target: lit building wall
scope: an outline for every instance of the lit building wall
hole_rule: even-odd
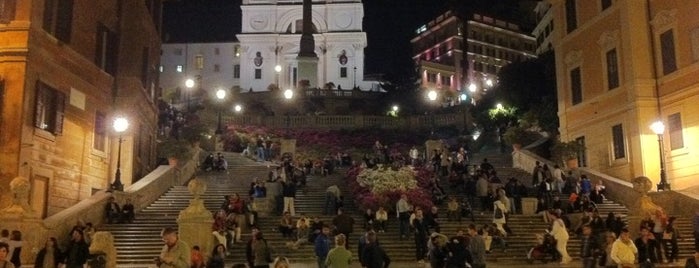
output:
[[[534,13],[536,14],[537,24],[535,28],[532,33],[536,40],[536,54],[539,55],[552,49],[551,37],[554,30],[553,18],[552,13],[551,7],[551,3],[544,1],[539,1],[536,5],[534,9]]]
[[[295,88],[298,82],[297,61],[302,25],[302,1],[284,0],[245,0],[241,6],[242,12],[242,26],[241,33],[237,35],[241,48],[240,63],[241,67],[240,86],[244,91],[264,91],[278,80],[280,89]],[[371,90],[373,82],[364,81],[364,49],[367,45],[366,34],[362,28],[364,10],[361,1],[356,0],[348,1],[313,1],[312,12],[312,21],[314,30],[315,51],[318,56],[318,81],[314,84],[320,87],[331,82],[336,86],[346,90],[356,86],[363,90]],[[275,72],[275,65],[279,65],[283,68],[280,73]]]
[[[420,27],[416,31],[417,36],[411,40],[413,51],[413,59],[417,66],[421,81],[421,88],[448,90],[453,93],[466,90],[470,87],[475,87],[478,95],[497,82],[497,74],[501,68],[512,62],[521,61],[536,57],[534,53],[536,41],[533,37],[521,31],[518,25],[509,22],[478,14],[471,14],[469,19],[465,22],[449,10],[435,19]]]
[[[583,140],[587,149],[581,164],[614,176],[628,180],[640,176],[646,176],[658,182],[660,161],[657,137],[648,126],[660,118],[666,126],[664,142],[668,176],[674,190],[692,186],[691,177],[697,177],[699,163],[688,160],[697,158],[697,152],[690,147],[697,139],[697,107],[692,104],[699,100],[699,68],[697,52],[699,48],[699,20],[693,16],[699,8],[688,1],[651,1],[652,5],[648,6],[646,1],[599,1],[594,5],[572,0],[551,1],[556,30],[553,41],[556,59],[560,129],[562,140]],[[670,38],[662,34],[671,29],[676,33]]]
[[[159,38],[160,2],[131,0],[123,1],[123,23],[119,25],[117,1],[77,1],[52,9],[44,9],[45,1],[15,1],[15,14],[8,20],[0,20],[0,71],[0,81],[4,81],[4,86],[0,86],[0,155],[0,191],[8,193],[10,181],[17,176],[29,178],[31,185],[31,205],[44,217],[57,213],[92,195],[93,189],[106,189],[113,180],[116,163],[116,146],[118,137],[112,132],[112,119],[119,114],[129,118],[131,127],[125,135],[126,141],[122,148],[122,181],[129,186],[138,175],[148,173],[154,166],[154,137],[157,124],[156,99],[158,95],[155,67],[159,59]],[[0,201],[0,207],[6,207],[10,202],[11,195],[3,194]],[[53,13],[48,18],[44,11]]]
[[[219,43],[177,43],[163,44],[161,60],[159,69],[160,75],[160,84],[163,91],[163,100],[174,103],[184,101],[187,95],[200,88],[213,95],[217,89],[230,89],[240,86],[240,63],[241,47],[239,42],[221,42]],[[196,81],[194,89],[186,89],[185,82],[188,78]]]

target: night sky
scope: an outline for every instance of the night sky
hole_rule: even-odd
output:
[[[368,45],[365,51],[365,73],[370,74],[384,73],[387,80],[404,82],[412,76],[413,69],[411,57],[410,39],[414,37],[414,31],[420,25],[424,24],[446,10],[449,1],[456,2],[458,6],[473,5],[491,9],[499,4],[503,6],[510,2],[518,0],[368,0],[364,0],[364,30],[367,34]],[[241,23],[241,12],[240,8],[241,0],[180,0],[165,2],[164,6],[163,29],[164,27],[163,39],[165,43],[186,42],[222,42],[235,40],[235,34],[240,33]]]

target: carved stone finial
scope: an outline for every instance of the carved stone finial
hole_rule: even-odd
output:
[[[647,194],[652,188],[652,183],[650,179],[644,176],[641,176],[641,177],[634,178],[632,182],[633,186],[633,189],[637,192],[643,195],[647,195]]]
[[[7,214],[21,214],[25,216],[32,217],[36,217],[37,215],[33,208],[29,205],[30,183],[28,179],[22,176],[18,176],[13,179],[10,183],[10,188],[13,195],[12,201],[11,205],[1,210],[1,212]]]
[[[652,188],[652,181],[648,178],[644,176],[636,178],[632,180],[633,185],[633,189],[637,192],[641,194],[639,201],[639,209],[640,217],[643,218],[650,217],[655,214],[659,211],[664,213],[664,209],[653,202],[651,198],[647,194]]]
[[[193,195],[195,200],[199,199],[200,195],[204,194],[206,192],[207,188],[207,184],[203,182],[197,178],[192,179],[188,184],[188,188],[189,192]]]
[[[114,239],[112,234],[104,231],[100,231],[93,234],[91,243],[89,249],[90,254],[104,254],[106,258],[104,265],[105,268],[116,268],[116,259],[117,253],[114,244]]]

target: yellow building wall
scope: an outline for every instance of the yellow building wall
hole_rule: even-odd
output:
[[[696,150],[692,150],[696,144],[699,106],[693,105],[699,101],[699,67],[693,53],[692,41],[689,33],[699,27],[699,5],[690,1],[651,1],[650,19],[645,1],[615,1],[612,7],[604,11],[597,5],[587,5],[577,0],[578,28],[570,34],[566,32],[564,0],[553,0],[554,23],[557,27],[552,38],[556,54],[559,117],[562,141],[584,136],[589,167],[626,180],[639,176],[647,176],[658,183],[660,171],[660,155],[657,136],[648,127],[661,116],[667,128],[667,116],[677,112],[681,112],[685,147],[678,150],[670,150],[667,129],[664,137],[668,177],[674,189],[686,188],[698,184],[692,182],[699,172]],[[677,19],[666,26],[675,28],[675,42],[678,71],[658,79],[656,92],[655,68],[661,70],[659,53],[652,50],[659,51],[657,35],[660,31],[652,32],[649,22],[663,10],[674,10]],[[620,76],[620,88],[608,90],[606,72],[605,43],[616,46]],[[569,74],[571,69],[580,65],[583,94],[583,102],[572,106]],[[613,151],[612,125],[622,124],[626,157],[614,160]],[[656,66],[652,65],[655,55]]]

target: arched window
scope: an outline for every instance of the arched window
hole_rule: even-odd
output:
[[[290,34],[301,34],[303,30],[303,21],[302,19],[298,19],[288,25],[286,30],[285,33]],[[312,33],[314,34],[318,33],[317,27],[313,23],[312,25]]]

